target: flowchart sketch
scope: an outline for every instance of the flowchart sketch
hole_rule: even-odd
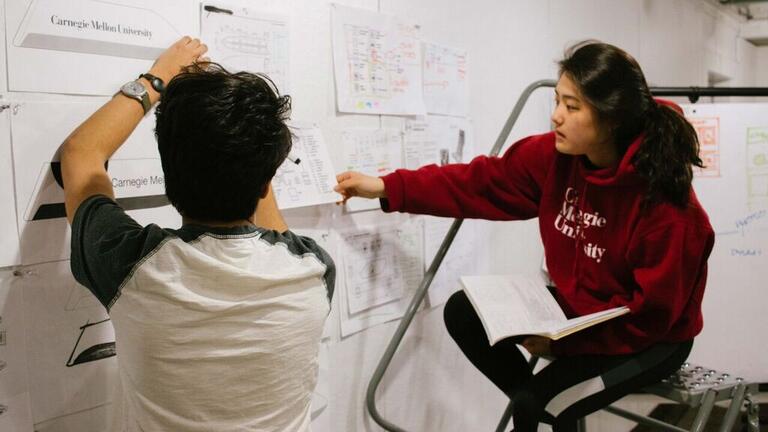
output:
[[[18,281],[24,292],[24,311],[30,394],[33,410],[34,423],[38,423],[101,406],[110,401],[117,374],[117,364],[115,360],[115,339],[114,332],[104,307],[99,304],[92,307],[70,308],[70,290],[77,283],[70,274],[69,261],[59,261],[26,267],[26,272]]]
[[[77,94],[112,95],[126,81],[149,69],[154,59],[181,36],[198,34],[196,15],[197,5],[184,0],[170,0],[159,2],[148,0],[75,0],[64,2],[57,0],[21,0],[6,3],[6,41],[8,60],[9,90]]]
[[[467,79],[467,50],[449,47],[432,43],[424,42],[422,46],[423,50],[423,89],[426,109],[429,113],[449,115],[463,117],[467,116],[469,111],[469,89]]]
[[[73,129],[98,108],[105,100],[99,99],[73,103],[40,101],[13,102],[11,118],[16,195],[18,204],[16,217],[19,222],[18,231],[22,265],[65,259],[69,258],[69,240],[70,232],[65,216],[63,189],[57,181],[60,166],[57,161],[57,149]],[[108,163],[108,170],[117,202],[141,223],[147,223],[147,219],[162,226],[176,227],[179,220],[178,213],[169,205],[165,194],[163,173],[152,130],[154,125],[154,116],[147,116],[123,146]],[[46,123],[46,128],[40,128],[39,123],[44,118]]]
[[[221,64],[230,71],[260,72],[266,74],[276,85],[281,94],[289,93],[289,28],[287,16],[266,13],[250,8],[229,5],[216,2],[201,3],[201,18],[200,22],[201,38],[209,47],[208,55],[212,60]]]
[[[424,114],[426,110],[422,91],[421,48],[418,37],[419,25],[402,21],[396,17],[365,10],[346,7],[334,4],[332,8],[332,39],[338,110],[344,112],[374,114]]]
[[[20,248],[17,227],[13,181],[13,173],[11,151],[10,118],[11,112],[9,103],[0,95],[0,202],[5,203],[0,209],[0,267],[12,266],[20,263]]]
[[[291,155],[280,167],[272,181],[272,186],[280,209],[284,209],[330,203],[337,201],[337,195],[333,190],[335,183],[335,173],[329,152],[321,131],[317,126],[290,127],[293,138]]]
[[[358,171],[368,175],[381,176],[391,173],[396,169],[402,167],[402,135],[399,131],[382,129],[376,130],[350,130],[342,131],[342,144],[344,159],[344,170],[351,171]],[[346,202],[346,209],[350,212],[375,209],[379,208],[379,201],[359,198],[353,198]]]
[[[471,123],[466,119],[434,116],[427,116],[420,119],[406,121],[403,143],[403,152],[406,169],[416,169],[425,165],[432,164],[443,165],[468,162],[476,155],[472,138]]]
[[[16,277],[12,271],[0,271],[0,407],[0,430],[7,431],[33,432],[29,391],[26,350],[25,341],[25,327],[23,311],[23,289],[15,283]]]
[[[403,292],[404,278],[397,258],[395,246],[392,242],[397,233],[396,228],[386,231],[364,232],[345,235],[344,242],[347,247],[347,252],[345,256],[345,270],[349,312],[353,314],[372,307],[400,298]],[[389,237],[389,241],[382,238]]]
[[[699,177],[720,177],[720,136],[719,117],[688,117],[688,120],[695,129],[698,139],[700,148],[699,155],[704,165],[704,168],[696,168],[694,174]]]
[[[374,325],[400,318],[406,309],[410,294],[414,292],[423,276],[423,258],[422,225],[417,221],[409,221],[398,225],[383,226],[351,229],[341,232],[340,251],[341,263],[336,262],[343,267],[343,284],[339,284],[339,312],[341,323],[341,335],[344,337]]]

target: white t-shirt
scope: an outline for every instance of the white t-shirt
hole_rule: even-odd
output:
[[[76,279],[91,290],[108,309],[115,331],[119,377],[113,404],[113,431],[308,431],[310,420],[310,402],[317,378],[317,357],[323,326],[329,311],[335,276],[334,262],[313,240],[290,232],[280,233],[252,226],[221,228],[186,225],[175,231],[152,225],[141,227],[108,197],[91,197],[78,208],[72,226],[72,270]]]

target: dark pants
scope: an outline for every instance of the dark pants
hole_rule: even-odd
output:
[[[480,321],[464,292],[460,291],[451,296],[445,306],[444,319],[448,332],[471,362],[514,402],[513,417],[516,432],[536,432],[539,422],[551,423],[555,432],[576,431],[577,420],[598,410],[628,394],[660,381],[675,372],[687,358],[692,346],[692,341],[673,344],[657,344],[645,351],[628,355],[581,355],[557,358],[534,376],[527,360],[512,339],[503,340],[491,346]],[[548,403],[560,393],[573,386],[598,376],[602,377],[603,388],[573,403],[553,417],[544,410]]]

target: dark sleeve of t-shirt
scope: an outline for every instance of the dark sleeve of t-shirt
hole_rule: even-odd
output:
[[[312,254],[326,266],[326,270],[323,277],[326,285],[329,303],[331,300],[334,292],[336,273],[335,263],[329,254],[321,247],[312,238],[298,235],[289,230],[282,233],[275,231],[266,231],[261,238],[273,244],[278,242],[285,243],[291,253],[295,255],[302,256],[308,253]]]
[[[77,209],[72,224],[71,255],[71,270],[76,280],[90,290],[109,311],[119,296],[121,286],[139,262],[147,258],[171,234],[154,224],[143,227],[134,220],[114,201],[104,195],[95,195],[85,200]]]

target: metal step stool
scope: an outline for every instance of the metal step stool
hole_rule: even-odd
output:
[[[749,432],[759,432],[758,404],[752,401],[751,395],[758,393],[758,384],[745,381],[741,378],[733,377],[728,373],[688,363],[684,363],[678,372],[658,384],[647,387],[644,391],[694,408],[698,407],[698,411],[692,425],[691,429],[687,430],[646,416],[641,415],[613,406],[608,406],[603,410],[638,423],[668,431],[685,432],[699,432],[703,431],[715,403],[720,401],[730,400],[723,422],[719,430],[721,432],[730,432],[741,410],[742,406],[746,401],[748,426]]]

